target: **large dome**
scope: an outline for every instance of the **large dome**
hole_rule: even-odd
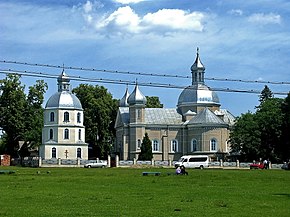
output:
[[[78,109],[82,110],[82,106],[78,98],[73,94],[67,91],[61,91],[63,92],[58,92],[51,96],[48,100],[46,104],[45,108],[63,108],[74,109]]]
[[[178,108],[182,110],[182,113],[187,112],[183,109],[180,108],[186,108],[186,110],[190,109],[193,111],[196,109],[191,109],[191,107],[202,106],[206,107],[211,106],[220,106],[220,102],[218,97],[216,93],[213,91],[209,89],[210,88],[203,84],[198,83],[200,84],[195,84],[187,87],[183,90],[179,97],[178,102]]]

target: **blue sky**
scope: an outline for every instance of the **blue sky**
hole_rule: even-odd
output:
[[[0,60],[47,64],[122,71],[179,75],[190,76],[190,68],[195,58],[196,48],[200,47],[200,57],[206,68],[206,77],[262,81],[290,81],[289,71],[290,65],[290,2],[286,0],[202,0],[95,0],[88,1],[72,0],[0,0]],[[105,78],[143,82],[174,84],[182,86],[190,85],[191,79],[155,77],[128,75],[72,70],[66,70],[68,75],[92,78]],[[227,109],[235,115],[252,111],[258,104],[258,95],[254,94],[217,92],[223,108]],[[139,87],[145,95],[158,96],[165,107],[171,108],[176,106],[181,89],[171,89],[151,87]],[[224,88],[262,91],[264,84],[254,83],[226,82],[206,80],[206,84],[213,88]],[[24,70],[42,72],[57,75],[61,73],[61,69],[8,64],[0,63],[0,69]],[[112,94],[114,98],[121,98],[127,85],[105,84],[99,84],[105,86]],[[49,86],[45,99],[57,91],[55,79],[45,79]],[[274,92],[290,92],[290,86],[269,84],[270,89]],[[38,78],[23,77],[22,81],[27,87],[33,85]],[[81,83],[73,80],[71,86],[76,87]],[[129,91],[133,91],[133,86],[129,86]],[[0,79],[6,76],[0,73]],[[90,83],[94,85],[99,83]]]

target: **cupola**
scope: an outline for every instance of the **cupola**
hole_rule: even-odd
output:
[[[134,90],[129,96],[127,101],[129,105],[141,105],[145,106],[147,101],[146,98],[139,89],[137,82],[134,89]]]

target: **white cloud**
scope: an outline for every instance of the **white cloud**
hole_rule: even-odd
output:
[[[87,1],[83,6],[83,8],[86,14],[87,13],[88,13],[92,11],[93,7],[93,5],[91,1]]]
[[[281,16],[277,14],[271,13],[267,14],[261,13],[256,13],[254,14],[253,14],[247,19],[251,22],[265,25],[266,24],[280,24],[281,22]]]
[[[103,28],[107,28],[113,29],[111,28],[117,29],[121,29],[126,30],[132,33],[137,33],[139,30],[140,17],[128,6],[124,6],[126,7],[121,7],[119,8],[107,17],[106,17],[101,20],[97,21],[95,27],[98,29]]]
[[[243,11],[239,9],[233,9],[227,12],[230,13],[228,14],[239,16],[243,15]]]
[[[135,4],[143,1],[147,1],[145,0],[115,0],[115,2],[123,4]]]
[[[155,13],[149,13],[143,17],[143,23],[147,26],[157,26],[155,27],[161,26],[166,27],[177,30],[189,30],[202,31],[203,29],[202,20],[204,17],[203,13],[195,12],[190,13],[187,11],[176,9],[164,9],[160,10]]]
[[[96,14],[98,13],[90,12],[89,13],[90,5],[87,1],[87,6],[83,8],[84,12],[84,16],[87,24],[92,26],[98,31],[109,31],[110,33],[117,32],[118,34],[135,33],[157,32],[161,33],[181,31],[203,31],[204,28],[203,23],[204,18],[205,20],[205,15],[200,12],[191,12],[183,10],[177,9],[162,9],[154,13],[148,13],[143,16],[144,17],[140,16],[129,6],[120,7],[116,10],[110,14],[104,14],[103,17],[97,17]]]

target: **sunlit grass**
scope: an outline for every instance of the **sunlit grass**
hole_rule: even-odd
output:
[[[167,175],[168,171],[173,173],[174,169],[153,168],[149,169],[123,168],[90,169],[80,168],[37,168],[1,167],[1,169],[16,170],[15,174],[0,175],[0,216],[133,216],[241,216],[290,216],[290,172],[282,170],[190,170],[188,176]],[[142,176],[142,171],[160,171],[162,176]]]

